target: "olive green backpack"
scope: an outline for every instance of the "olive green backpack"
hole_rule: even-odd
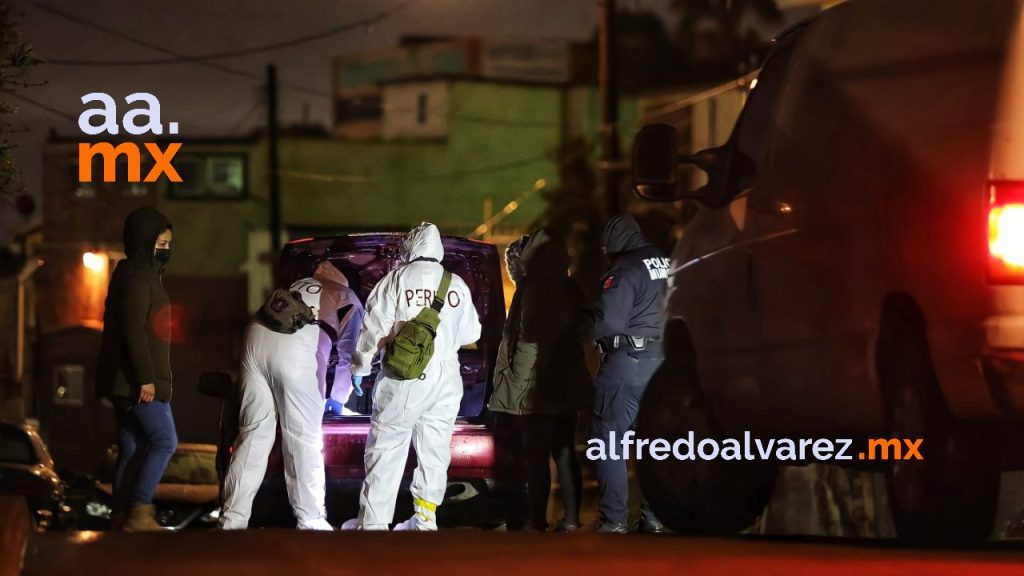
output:
[[[431,305],[420,310],[416,317],[406,323],[387,345],[383,362],[388,371],[397,378],[404,380],[423,379],[423,374],[434,352],[434,342],[440,318],[439,314],[444,305],[451,281],[451,272],[445,271]]]

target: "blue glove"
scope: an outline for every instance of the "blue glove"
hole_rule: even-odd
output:
[[[365,394],[361,386],[362,376],[353,376],[353,385],[355,394],[359,397],[361,397]]]
[[[343,405],[339,402],[335,400],[329,398],[326,400],[325,413],[333,415],[338,416],[342,415],[342,411]]]

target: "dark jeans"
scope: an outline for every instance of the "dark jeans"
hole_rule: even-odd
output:
[[[592,425],[592,438],[599,439],[607,446],[611,432],[615,431],[616,441],[621,441],[623,434],[634,426],[641,398],[651,378],[661,362],[660,354],[635,354],[621,349],[606,354],[595,379],[595,392]],[[596,469],[600,493],[599,520],[604,523],[628,524],[628,501],[629,489],[627,460],[609,460],[596,461]],[[643,521],[653,521],[653,516],[644,504],[643,509]]]
[[[551,487],[550,460],[554,459],[562,493],[566,520],[578,524],[582,486],[581,470],[575,450],[576,414],[556,415],[518,415],[496,414],[495,432],[504,465],[505,476],[501,479],[507,529],[516,530],[524,528],[527,521],[532,529],[541,530],[547,528],[547,506]]]
[[[152,503],[154,493],[177,446],[178,441],[170,404],[166,402],[135,403],[125,397],[114,400],[119,444],[118,458],[113,481],[115,507],[127,507]]]

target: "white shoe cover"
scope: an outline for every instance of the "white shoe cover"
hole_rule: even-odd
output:
[[[415,514],[405,521],[398,524],[393,528],[393,531],[437,531],[437,526],[435,521],[424,521],[416,514]]]
[[[326,519],[319,519],[311,522],[300,524],[297,528],[301,530],[320,531],[334,531],[334,527],[330,525]]]

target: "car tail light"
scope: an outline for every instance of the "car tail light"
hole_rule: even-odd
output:
[[[988,271],[989,281],[998,284],[1024,284],[1024,182],[991,182],[989,192],[988,231],[989,266]]]

